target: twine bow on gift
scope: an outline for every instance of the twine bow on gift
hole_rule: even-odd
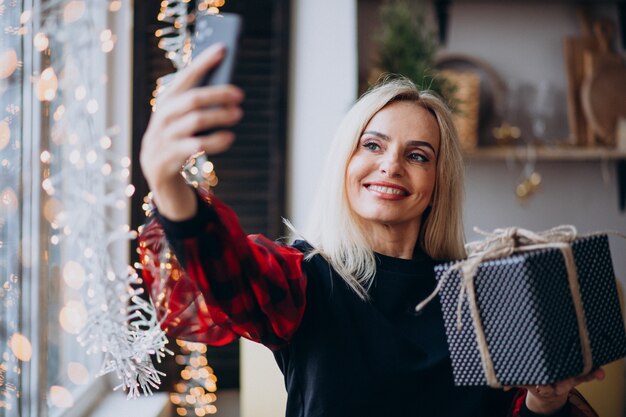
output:
[[[502,387],[501,383],[497,379],[485,335],[476,298],[474,280],[480,264],[485,261],[507,257],[514,253],[551,248],[559,249],[563,254],[578,325],[584,367],[582,374],[590,373],[592,366],[592,358],[591,349],[584,311],[581,298],[577,272],[573,254],[570,244],[577,236],[576,227],[569,225],[563,225],[541,232],[534,232],[516,227],[497,229],[490,233],[477,229],[475,231],[487,237],[483,240],[466,244],[468,258],[453,265],[442,275],[436,288],[430,295],[415,308],[417,312],[421,311],[440,291],[448,277],[455,271],[460,271],[461,277],[461,283],[457,305],[457,327],[460,332],[462,325],[462,308],[466,294],[468,300],[470,312],[481,358],[483,368],[488,385],[495,387]]]

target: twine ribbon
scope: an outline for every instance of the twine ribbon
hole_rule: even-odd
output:
[[[477,229],[475,231],[487,237],[483,240],[466,244],[468,258],[451,266],[441,277],[436,288],[426,299],[416,306],[415,310],[419,312],[439,293],[445,282],[454,271],[461,271],[461,287],[459,293],[457,305],[457,327],[460,332],[462,325],[462,309],[465,296],[467,296],[470,312],[481,358],[482,366],[489,386],[497,388],[503,386],[497,379],[492,359],[488,347],[477,303],[474,281],[479,265],[485,261],[507,257],[515,253],[551,248],[559,249],[563,255],[567,272],[569,285],[575,310],[578,326],[584,367],[582,374],[588,374],[592,368],[592,353],[580,291],[577,272],[573,254],[570,244],[577,236],[576,227],[569,225],[563,225],[541,232],[534,232],[517,227],[497,229],[490,233]]]

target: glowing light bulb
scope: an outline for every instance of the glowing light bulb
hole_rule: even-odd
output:
[[[97,101],[94,99],[90,99],[87,104],[86,108],[88,113],[90,114],[94,114],[98,111],[99,107]]]
[[[96,162],[97,160],[97,153],[93,150],[92,150],[88,152],[86,156],[86,159],[89,164],[92,164]]]
[[[104,53],[108,53],[112,51],[114,48],[114,44],[113,40],[108,40],[103,42],[102,43],[101,48]]]
[[[51,155],[49,151],[45,150],[40,154],[40,158],[41,162],[46,164],[50,162],[51,158]]]
[[[8,343],[11,350],[16,357],[20,360],[26,362],[31,360],[32,354],[32,346],[30,342],[26,337],[19,333],[14,333],[11,337]]]
[[[109,10],[112,12],[116,12],[120,10],[122,5],[122,2],[119,0],[114,0],[110,2],[109,6]]]
[[[26,10],[21,14],[20,19],[20,23],[23,25],[29,21],[32,15],[32,13],[30,10]]]
[[[8,49],[0,53],[0,79],[5,79],[11,76],[16,70],[18,65],[18,61],[16,51],[12,49]]]
[[[78,334],[87,322],[87,310],[82,302],[74,301],[68,301],[64,307],[61,310],[59,314],[59,321],[63,329],[70,334]]]
[[[66,284],[71,288],[75,289],[79,289],[83,286],[85,279],[85,271],[83,267],[78,263],[74,261],[68,261],[65,265],[63,269],[63,278]]]
[[[50,402],[57,407],[62,408],[69,408],[73,406],[74,402],[73,397],[70,391],[64,387],[56,385],[50,386],[49,396]]]
[[[48,178],[47,178],[42,181],[42,187],[46,192],[49,195],[53,195],[54,193],[54,188],[52,184],[52,181]]]
[[[214,171],[214,166],[212,162],[208,161],[205,161],[202,165],[202,170],[204,174],[209,174]]]
[[[10,142],[11,132],[9,124],[7,120],[0,120],[0,150],[4,149],[9,143]]]
[[[87,384],[89,381],[89,371],[85,366],[80,363],[76,362],[70,362],[68,365],[68,374],[69,378],[74,384],[81,385]]]
[[[80,152],[80,151],[75,149],[75,150],[72,151],[69,156],[69,160],[72,164],[76,165],[79,161],[81,157]]]
[[[80,0],[72,0],[65,6],[63,14],[63,18],[66,23],[71,23],[76,21],[80,19],[83,15],[85,11],[85,5],[84,1]]]
[[[104,176],[107,176],[111,174],[112,170],[112,168],[110,164],[108,163],[106,163],[102,165],[101,172]]]
[[[112,33],[110,29],[106,29],[100,32],[100,40],[103,42],[111,39],[112,37]]]
[[[53,115],[53,117],[55,121],[59,121],[63,116],[65,112],[65,108],[63,105],[59,105],[59,106],[56,110]]]
[[[126,187],[125,192],[125,193],[127,197],[131,197],[134,193],[135,191],[135,187],[131,184],[130,184]]]
[[[77,87],[74,94],[75,98],[75,99],[79,101],[84,99],[86,96],[87,92],[85,86],[81,85],[82,86]]]
[[[131,164],[131,161],[129,157],[123,157],[121,160],[121,166],[125,168],[129,168]]]
[[[33,39],[33,44],[36,50],[40,52],[42,52],[48,48],[49,44],[49,40],[45,33],[41,32],[38,32]]]
[[[57,222],[57,216],[59,216],[63,209],[62,203],[58,200],[53,198],[50,198],[45,201],[43,209],[43,213],[44,217],[48,222],[53,223]]]
[[[105,150],[110,148],[112,144],[112,142],[111,138],[107,136],[103,136],[100,140],[99,142],[102,149],[106,149]]]
[[[36,92],[37,96],[40,101],[51,101],[55,98],[58,87],[58,80],[53,68],[49,67],[43,71],[36,84]]]
[[[0,204],[7,208],[6,212],[12,213],[17,210],[18,204],[18,200],[17,196],[15,192],[12,188],[8,187],[1,192],[0,197]]]

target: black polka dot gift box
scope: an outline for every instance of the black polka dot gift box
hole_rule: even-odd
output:
[[[435,268],[456,385],[522,385],[549,384],[581,374],[626,356],[626,335],[616,285],[607,236],[603,234],[577,238],[572,226],[562,226],[542,233],[535,233],[515,228],[497,230],[484,241],[468,244],[468,260],[440,265]]]

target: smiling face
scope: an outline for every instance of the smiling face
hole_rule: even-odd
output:
[[[415,103],[407,101],[396,101],[387,105],[375,114],[369,122],[361,135],[357,147],[348,164],[346,172],[346,191],[350,206],[366,227],[384,226],[411,233],[416,239],[420,228],[423,213],[431,202],[435,186],[440,137],[439,128],[435,117],[426,109]]]

